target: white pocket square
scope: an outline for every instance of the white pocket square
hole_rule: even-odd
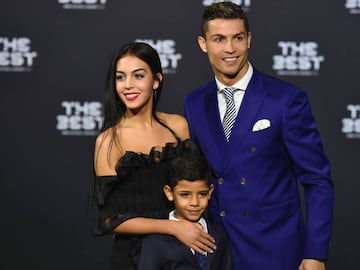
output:
[[[260,119],[262,120],[258,120],[254,125],[252,129],[253,133],[255,131],[258,131],[263,130],[270,127],[271,125],[269,120],[267,119]]]

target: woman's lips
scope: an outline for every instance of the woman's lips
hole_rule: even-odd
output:
[[[136,99],[137,99],[140,94],[138,93],[127,93],[123,95],[125,96],[125,97],[128,101],[132,101]]]

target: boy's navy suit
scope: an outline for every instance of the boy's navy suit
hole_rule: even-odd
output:
[[[159,234],[153,234],[144,238],[142,246],[142,250],[138,270],[201,270],[201,269],[194,255],[190,249],[174,237],[169,235]],[[206,224],[208,225],[209,234],[215,237],[217,248],[213,253],[207,253],[205,270],[233,270],[232,263],[231,252],[226,233],[219,225]]]

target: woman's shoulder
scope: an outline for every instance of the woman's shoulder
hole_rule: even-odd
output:
[[[114,136],[111,129],[106,130],[99,133],[95,140],[94,163],[94,168],[97,175],[115,175],[115,170],[114,166],[118,160],[120,153],[114,148],[118,146],[114,142]]]
[[[97,146],[103,145],[107,145],[112,139],[113,135],[113,128],[109,128],[105,130],[100,132],[97,136],[95,142]]]
[[[111,128],[110,130],[110,128],[107,129],[102,131],[97,135],[96,140],[102,140],[106,138],[110,133]]]
[[[179,114],[161,112],[157,112],[158,118],[162,121],[179,136],[180,139],[185,140],[183,139],[187,139],[190,137],[188,123],[185,117]]]
[[[157,114],[159,118],[165,121],[171,121],[169,122],[175,121],[179,121],[186,122],[186,121],[185,117],[179,114],[172,113],[168,113],[159,111],[157,111]]]

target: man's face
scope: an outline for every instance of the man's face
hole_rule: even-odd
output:
[[[248,48],[250,47],[251,33],[247,33],[245,27],[243,19],[215,19],[208,22],[208,30],[205,37],[199,37],[198,40],[199,45],[203,51],[207,53],[215,75],[220,81],[226,85],[230,85],[242,78],[246,72],[248,67]]]

